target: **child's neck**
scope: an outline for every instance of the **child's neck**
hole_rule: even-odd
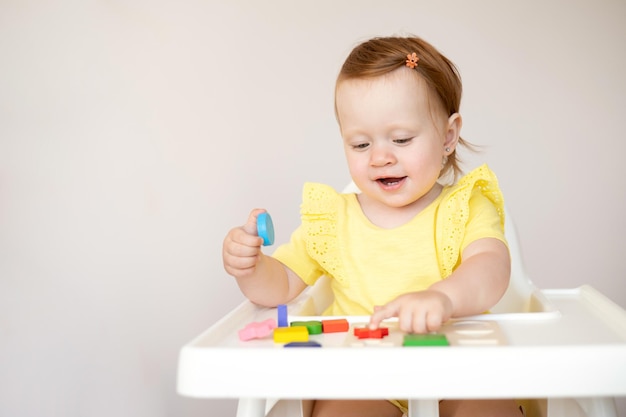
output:
[[[402,207],[393,207],[371,199],[361,194],[357,196],[362,211],[371,223],[378,227],[385,229],[391,229],[399,227],[409,222],[432,203],[440,194],[443,188],[439,183],[436,183],[427,194],[410,204]]]

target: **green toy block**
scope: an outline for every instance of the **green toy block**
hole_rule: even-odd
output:
[[[403,346],[449,346],[449,342],[444,334],[405,334],[403,342]]]
[[[322,322],[313,320],[311,321],[294,321],[290,323],[290,326],[302,326],[307,328],[309,334],[312,335],[321,334],[323,329],[322,326]]]

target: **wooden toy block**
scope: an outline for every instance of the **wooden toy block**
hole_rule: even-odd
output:
[[[295,321],[290,323],[291,326],[303,326],[307,328],[308,332],[310,335],[321,334],[322,332],[322,322],[313,320],[314,321]]]
[[[306,342],[294,342],[288,343],[284,345],[285,348],[298,347],[321,347],[323,346],[319,343],[314,341],[310,341]]]
[[[332,319],[330,320],[322,320],[323,333],[346,332],[349,330],[349,322],[345,319]]]
[[[274,329],[273,339],[275,343],[305,342],[309,341],[309,334],[307,328],[302,326],[296,326],[292,327],[278,327]]]
[[[257,235],[263,239],[263,246],[268,246],[273,244],[275,236],[272,218],[267,212],[263,212],[265,213],[260,213],[257,217]]]
[[[289,327],[288,320],[288,313],[287,306],[283,304],[277,306],[277,311],[278,327]]]
[[[272,333],[273,329],[276,328],[276,321],[271,318],[261,322],[254,322],[250,323],[238,332],[239,338],[242,341],[247,341],[253,339],[262,338]]]
[[[389,334],[389,328],[379,328],[372,330],[368,328],[354,328],[354,334],[357,338],[362,339],[381,339]]]
[[[446,334],[405,334],[403,342],[403,346],[449,346],[449,343],[445,335]]]

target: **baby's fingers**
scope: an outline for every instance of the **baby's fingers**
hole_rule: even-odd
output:
[[[440,330],[443,324],[443,320],[441,312],[437,311],[429,312],[425,320],[424,332],[436,332]]]
[[[379,328],[381,322],[386,319],[397,316],[398,312],[394,302],[386,304],[385,306],[376,306],[370,320],[369,324],[369,328],[373,330]]]

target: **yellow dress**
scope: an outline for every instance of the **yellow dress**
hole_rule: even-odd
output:
[[[408,223],[393,229],[382,229],[370,223],[361,210],[355,194],[341,194],[325,184],[305,183],[301,208],[302,225],[292,234],[290,242],[279,247],[272,256],[290,268],[310,286],[322,275],[330,277],[335,301],[324,314],[331,315],[371,315],[374,305],[382,305],[402,294],[426,289],[434,283],[449,276],[458,264],[463,249],[475,240],[490,237],[505,241],[503,200],[495,175],[484,165],[463,176],[456,185],[445,187],[436,199]]]

